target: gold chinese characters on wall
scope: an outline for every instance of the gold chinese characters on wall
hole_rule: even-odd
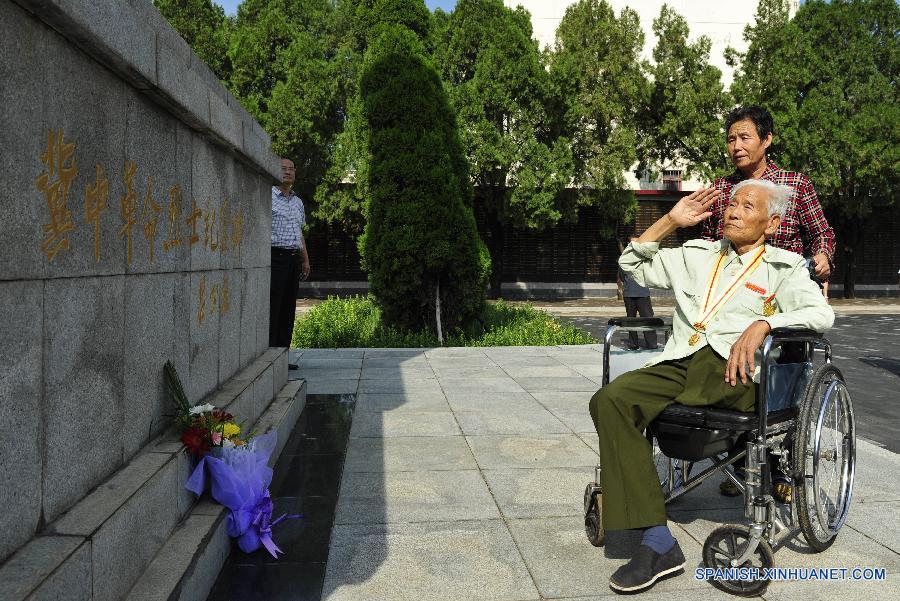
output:
[[[233,209],[228,198],[216,201],[208,197],[200,202],[192,197],[188,208],[177,183],[168,187],[159,186],[151,175],[138,179],[138,164],[125,159],[121,175],[124,193],[118,201],[118,215],[121,225],[116,234],[124,240],[128,266],[133,263],[133,249],[136,236],[147,244],[149,263],[156,263],[158,239],[162,233],[161,248],[163,253],[173,252],[183,244],[189,247],[200,244],[209,252],[226,253],[233,251],[239,256],[243,240],[244,217],[242,209]],[[44,169],[34,181],[45,202],[48,214],[47,222],[43,224],[43,238],[40,248],[51,264],[61,252],[71,250],[70,232],[74,230],[79,219],[73,211],[77,211],[73,183],[79,172],[75,141],[66,141],[63,129],[47,131],[45,148],[40,157]],[[110,207],[108,171],[96,163],[91,183],[85,185],[83,195],[83,221],[92,231],[94,260],[101,262],[101,220]],[[228,311],[230,300],[228,276],[224,277],[223,282],[209,286],[208,295],[206,277],[200,279],[198,323],[202,324],[210,309],[223,315]]]

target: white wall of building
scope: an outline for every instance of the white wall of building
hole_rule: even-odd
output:
[[[651,28],[653,21],[659,14],[663,4],[667,4],[687,20],[692,41],[705,34],[712,42],[710,62],[723,71],[723,81],[727,87],[733,79],[733,71],[725,62],[724,55],[725,49],[730,46],[742,51],[747,48],[742,36],[745,25],[753,22],[758,2],[754,0],[607,0],[618,16],[623,8],[629,7],[638,13],[646,36],[644,52],[644,57],[650,60],[656,41]],[[535,37],[542,47],[554,45],[556,29],[567,8],[575,0],[505,0],[505,5],[512,8],[522,6],[531,13]],[[799,0],[792,0],[792,11],[799,7]]]

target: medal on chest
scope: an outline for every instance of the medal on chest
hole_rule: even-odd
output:
[[[707,325],[760,265],[765,251],[764,244],[746,267],[740,272],[714,297],[713,293],[717,289],[724,260],[727,255],[727,249],[721,252],[708,281],[703,307],[700,311],[700,316],[692,325],[695,331],[688,339],[689,346],[695,346],[701,340],[701,333],[705,332]],[[771,310],[774,314],[774,306],[770,301],[774,299],[774,295],[767,300],[767,306],[771,305]],[[764,314],[770,315],[767,310],[764,306]]]
[[[771,296],[764,300],[763,309],[763,315],[768,317],[774,315],[776,311],[775,304],[774,305],[775,294],[771,295]]]

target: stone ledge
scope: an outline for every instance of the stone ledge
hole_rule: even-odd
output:
[[[123,596],[166,542],[170,534],[185,515],[215,517],[222,512],[221,506],[207,502],[197,503],[184,485],[195,465],[173,429],[146,445],[141,453],[83,498],[37,536],[20,548],[0,569],[0,599],[117,599]],[[284,363],[286,371],[287,349],[269,349],[223,386],[203,400],[230,409],[242,400],[269,391],[266,402],[260,405],[245,402],[239,416],[263,429],[258,433],[274,429],[279,431],[279,453],[305,402],[302,386],[292,382],[275,394],[272,387],[275,364]],[[227,551],[219,562],[214,546],[209,548],[210,558],[201,554],[196,561],[212,561],[216,564],[210,588]],[[142,541],[136,548],[134,540]]]
[[[150,0],[13,0],[20,6],[55,30],[87,54],[116,73],[135,89],[143,91],[192,129],[215,140],[255,170],[280,181],[280,162],[271,150],[269,138],[209,69],[184,42]],[[246,119],[254,122],[245,129],[252,134],[249,139],[244,135]]]
[[[275,392],[274,383],[274,372],[271,362],[254,381],[250,402],[252,408],[251,415],[255,416],[261,415],[266,407],[274,396]]]
[[[301,379],[302,380],[294,380],[289,382],[284,386],[281,389],[276,396],[277,399],[286,398],[293,398],[299,393],[301,389],[306,387],[306,381]]]
[[[257,358],[235,374],[231,380],[241,380],[250,382],[258,378],[272,362],[270,351],[273,349],[268,349],[261,354]]]
[[[171,455],[153,452],[140,455],[117,472],[111,478],[88,495],[48,527],[48,532],[53,534],[87,536],[94,534],[106,521],[165,466],[172,459]]]
[[[183,522],[176,527],[125,598],[131,601],[201,601],[207,598],[232,547],[225,532],[225,509],[204,495]],[[305,405],[305,381],[296,381],[285,384],[253,427],[259,435],[275,429],[278,433],[278,444],[270,462],[273,466],[282,451],[289,435]]]
[[[211,131],[219,140],[221,145],[226,146],[233,151],[243,151],[242,136],[242,126],[240,114],[227,102],[214,93],[208,95]]]
[[[91,542],[82,537],[45,536],[35,538],[18,550],[0,569],[0,599],[11,601],[52,598],[65,599],[83,599],[90,598],[91,568],[90,556]]]
[[[19,4],[100,62],[115,71],[136,89],[149,89],[156,86],[156,35],[141,35],[147,24],[140,13],[145,6],[151,3],[138,0],[118,2],[110,0],[14,0]]]
[[[164,601],[205,599],[229,553],[231,544],[226,533],[225,519],[226,511],[224,507],[217,505],[218,510],[212,515],[192,513],[172,534],[166,543],[125,598],[131,601]]]
[[[271,362],[273,367],[273,392],[276,396],[279,392],[288,382],[288,376],[289,350],[285,348],[272,347],[263,353],[260,358]]]
[[[172,30],[168,36],[163,30],[157,33],[157,70],[158,88],[147,92],[152,98],[172,112],[180,114],[182,121],[197,131],[208,131],[210,127],[209,102],[209,90],[204,86],[191,85],[194,79],[190,76],[190,67],[192,52],[187,43]]]
[[[270,465],[274,466],[275,461],[282,451],[293,428],[306,404],[306,383],[303,379],[286,384],[271,402],[268,409],[254,425],[253,430],[259,435],[273,430],[277,431],[277,444],[275,452],[270,460]]]

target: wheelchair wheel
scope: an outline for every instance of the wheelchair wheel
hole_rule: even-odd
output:
[[[758,576],[765,570],[774,567],[774,553],[766,540],[760,539],[757,547],[748,559],[739,566],[731,566],[732,560],[739,558],[750,540],[749,527],[735,524],[728,524],[715,529],[706,539],[703,549],[703,561],[706,568],[718,569],[745,568],[758,570]],[[711,579],[710,582],[714,587],[731,594],[746,597],[758,596],[764,593],[769,583],[768,579],[759,577],[755,579],[739,580],[729,580]]]
[[[589,484],[585,492],[585,507],[587,508],[585,516],[585,532],[589,541],[593,546],[598,547],[603,546],[605,542],[605,530],[602,524],[602,492],[597,489],[596,485]]]
[[[840,371],[831,364],[824,364],[814,372],[806,389],[798,420],[797,435],[794,442],[795,496],[800,528],[809,545],[817,552],[824,551],[832,545],[849,512],[855,473],[855,424],[850,397]]]

